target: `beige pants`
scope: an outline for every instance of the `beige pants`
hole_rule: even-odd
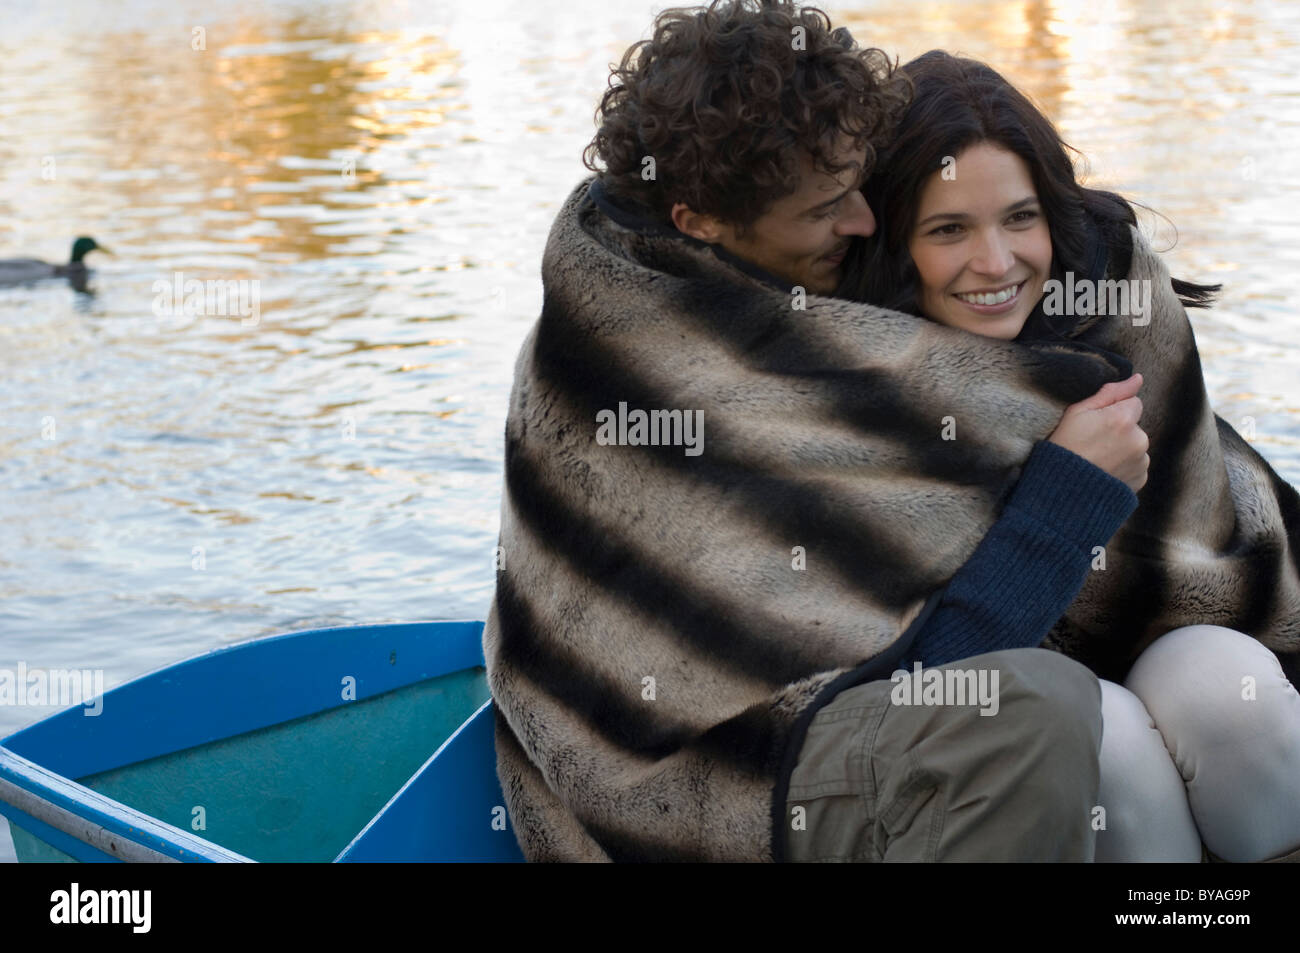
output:
[[[814,716],[792,775],[787,804],[787,856],[793,861],[1093,861],[1102,733],[1101,688],[1095,675],[1084,666],[1052,650],[1032,648],[991,652],[906,675],[867,683],[841,692]]]

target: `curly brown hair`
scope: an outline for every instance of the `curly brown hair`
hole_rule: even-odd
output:
[[[675,202],[734,226],[740,236],[778,200],[799,189],[801,153],[810,154],[815,169],[835,176],[847,166],[834,163],[835,150],[847,135],[856,150],[866,148],[868,172],[912,95],[911,82],[879,48],[860,49],[845,27],[832,29],[828,15],[816,7],[796,8],[790,0],[715,0],[707,7],[666,9],[656,19],[652,38],[630,46],[613,72],[596,114],[598,132],[583,152],[583,161],[616,201],[666,225]],[[642,174],[653,157],[653,178]]]

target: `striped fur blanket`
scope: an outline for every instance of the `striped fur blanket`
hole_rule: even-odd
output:
[[[1074,341],[1036,345],[985,338],[919,318],[830,297],[798,298],[681,234],[609,217],[588,198],[590,178],[572,192],[553,226],[543,258],[544,305],[518,359],[508,419],[497,587],[483,639],[495,703],[498,771],[517,836],[529,860],[780,860],[787,781],[812,712],[845,686],[888,676],[951,578],[994,523],[1035,442],[1053,432],[1066,406],[1138,369],[1152,464],[1137,511],[1105,548],[1104,558],[1046,644],[1115,679],[1148,642],[1180,624],[1217,623],[1249,632],[1281,655],[1293,682],[1300,643],[1300,499],[1208,403],[1192,330],[1163,265],[1137,231],[1129,278],[1153,282],[1148,322],[1111,315],[1082,320]]]

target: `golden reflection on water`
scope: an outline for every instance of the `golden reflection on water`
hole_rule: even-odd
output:
[[[395,204],[393,192],[403,193],[400,204],[407,207],[437,203],[439,186],[404,169],[391,176],[375,159],[388,143],[407,140],[424,129],[441,126],[458,108],[457,57],[437,33],[320,31],[310,18],[296,17],[286,21],[242,19],[220,34],[211,30],[213,48],[160,57],[155,37],[108,45],[101,68],[122,80],[102,89],[97,116],[121,151],[115,157],[126,169],[182,169],[183,190],[170,193],[166,208],[197,206],[205,237],[218,239],[226,250],[296,258],[328,258],[354,229],[327,224],[376,217]],[[133,209],[157,206],[161,182],[153,177],[121,181],[115,190],[122,205]],[[184,90],[183,98],[168,109],[161,90]],[[372,198],[368,193],[381,186],[386,194]]]

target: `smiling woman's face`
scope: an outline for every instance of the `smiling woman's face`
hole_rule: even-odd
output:
[[[1009,340],[1016,337],[1041,296],[1050,272],[1052,253],[1049,229],[1025,163],[1017,155],[989,142],[981,142],[958,154],[949,179],[936,171],[922,187],[917,217],[909,241],[909,250],[920,276],[919,308],[930,319],[981,335]]]

